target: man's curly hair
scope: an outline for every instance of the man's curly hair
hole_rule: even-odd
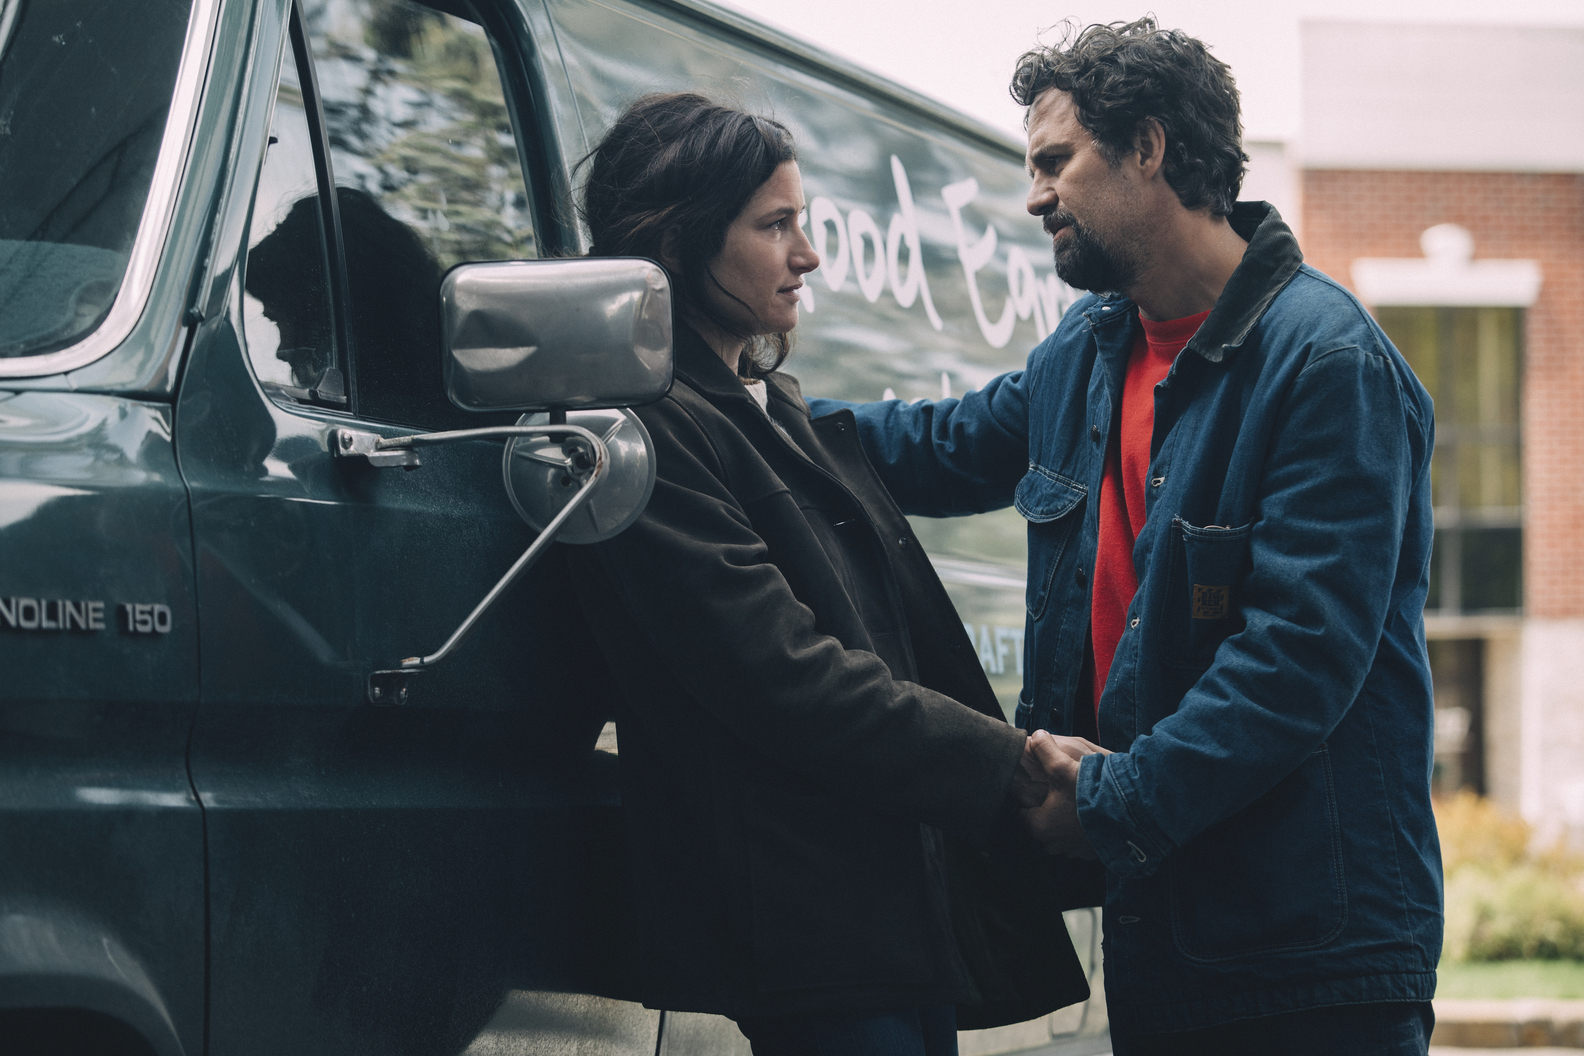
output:
[[[1203,43],[1177,30],[1160,30],[1153,16],[1127,23],[1095,24],[1075,33],[1071,24],[1058,45],[1031,50],[1020,57],[1009,90],[1019,104],[1029,108],[1043,92],[1054,88],[1071,94],[1078,120],[1093,137],[1101,153],[1113,167],[1136,148],[1140,124],[1153,117],[1165,131],[1164,177],[1187,209],[1210,207],[1215,215],[1229,215],[1240,190],[1248,156],[1242,151],[1239,95],[1229,67],[1211,55]]]

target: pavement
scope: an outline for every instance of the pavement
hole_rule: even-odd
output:
[[[1577,1056],[1584,1050],[1584,1000],[1522,998],[1502,1000],[1466,1000],[1438,999],[1434,1001],[1436,1024],[1431,1051],[1436,1056],[1473,1056],[1478,1052],[1509,1051],[1518,1047],[1535,1056],[1542,1053]]]

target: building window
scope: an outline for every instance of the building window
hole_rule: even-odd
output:
[[[1520,421],[1522,309],[1507,307],[1382,307],[1377,310],[1380,323],[1435,400],[1436,444],[1432,467],[1435,540],[1426,615],[1450,616],[1518,612],[1522,605],[1522,488]]]
[[[1434,684],[1435,719],[1434,726],[1434,762],[1432,776],[1432,793],[1445,797],[1465,788],[1481,794],[1486,792],[1484,758],[1484,689],[1485,639],[1433,639],[1427,643]]]

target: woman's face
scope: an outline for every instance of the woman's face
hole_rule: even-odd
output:
[[[797,325],[799,292],[803,275],[819,267],[819,258],[798,223],[798,215],[805,207],[798,164],[790,161],[780,164],[729,226],[724,247],[709,265],[718,286],[711,282],[706,289],[711,309],[718,317],[731,321],[739,332],[750,334],[783,333]]]

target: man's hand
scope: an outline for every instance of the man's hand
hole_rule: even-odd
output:
[[[1044,768],[1031,751],[1032,737],[1025,740],[1024,749],[1018,769],[1014,772],[1008,795],[1014,805],[1022,812],[1042,804],[1049,794],[1050,785]]]
[[[1082,738],[1054,736],[1045,731],[1036,731],[1026,742],[1021,769],[1028,780],[1037,772],[1048,782],[1049,790],[1042,802],[1024,811],[1025,822],[1034,838],[1050,853],[1093,860],[1095,856],[1079,823],[1076,808],[1075,792],[1079,771],[1079,760],[1085,755],[1110,752]]]

